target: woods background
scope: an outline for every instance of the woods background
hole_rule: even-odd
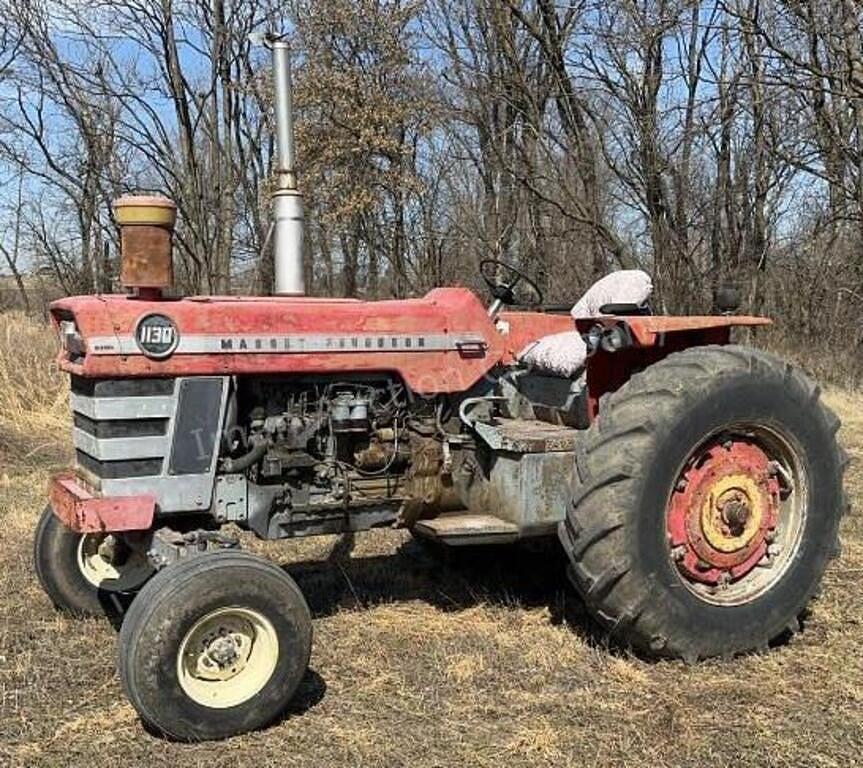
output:
[[[116,273],[117,236],[109,201],[128,191],[164,193],[178,202],[181,219],[175,252],[179,286],[184,292],[267,292],[272,276],[267,198],[273,154],[268,53],[249,41],[249,33],[287,29],[294,45],[299,178],[307,200],[307,283],[315,294],[369,297],[410,296],[440,284],[476,285],[480,258],[502,257],[536,276],[549,301],[573,301],[590,282],[611,269],[638,266],[653,274],[659,312],[709,313],[715,287],[729,281],[742,287],[746,312],[770,314],[778,324],[764,342],[791,352],[822,376],[856,385],[863,373],[863,41],[860,0],[609,0],[574,2],[543,0],[101,0],[0,0],[0,264],[7,276],[0,303],[40,312],[48,295],[112,289]]]

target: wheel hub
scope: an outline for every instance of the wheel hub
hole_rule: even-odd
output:
[[[232,637],[225,637],[214,641],[206,652],[211,659],[221,666],[229,664],[238,658],[238,651],[237,653],[238,642]]]
[[[673,556],[680,571],[688,578],[707,585],[721,586],[744,576],[754,569],[767,554],[768,546],[775,534],[780,508],[780,486],[770,459],[761,448],[744,437],[706,445],[691,458],[680,477],[669,504],[667,519],[668,534]]]
[[[190,648],[189,657],[195,661],[194,676],[202,680],[229,680],[242,672],[246,665],[251,649],[254,630],[249,627],[234,627],[220,626],[214,632],[205,636],[200,645],[200,654]]]
[[[105,591],[120,592],[137,588],[151,575],[152,569],[143,553],[131,550],[126,543],[112,534],[83,534],[79,541],[77,551],[77,562],[81,574],[91,586]]]
[[[723,533],[732,536],[740,536],[746,528],[747,522],[751,517],[750,500],[742,495],[738,490],[734,489],[729,498],[721,497],[717,500],[716,507],[721,516],[723,523]]]
[[[278,659],[278,639],[272,623],[259,612],[238,606],[216,610],[200,619],[189,631],[181,643],[177,660],[178,682],[187,695],[200,704],[214,708],[227,708],[246,701],[258,693],[273,673]]]
[[[741,474],[706,478],[701,504],[702,508],[700,524],[703,534],[709,545],[717,551],[726,553],[737,552],[747,545],[758,533],[765,511],[764,496],[756,481],[751,477]]]

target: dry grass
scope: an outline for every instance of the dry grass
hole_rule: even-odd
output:
[[[21,312],[0,312],[0,483],[8,482],[10,473],[21,465],[29,466],[33,463],[58,462],[68,453],[67,437],[69,432],[68,381],[56,366],[57,342],[53,331],[47,322],[37,321]]]
[[[177,745],[146,734],[121,694],[114,668],[116,632],[107,621],[74,622],[55,613],[36,584],[30,564],[30,535],[44,498],[44,485],[50,464],[61,459],[66,436],[53,438],[54,451],[8,455],[0,472],[0,652],[0,766],[128,765],[133,766],[401,766],[598,765],[691,766],[744,764],[772,766],[847,766],[861,763],[863,747],[863,528],[858,510],[863,502],[863,396],[833,393],[827,398],[845,420],[842,436],[854,459],[847,479],[855,510],[843,525],[844,553],[827,574],[823,598],[815,603],[802,635],[765,655],[687,667],[680,663],[652,663],[606,648],[564,581],[560,557],[512,548],[472,554],[441,565],[398,532],[374,532],[347,539],[325,537],[284,544],[255,544],[285,565],[305,590],[315,617],[315,644],[310,672],[288,718],[265,731],[217,744]],[[13,343],[14,360],[3,353],[4,381],[41,380],[49,393],[18,392],[16,412],[4,409],[0,416],[32,431],[40,407],[55,408],[55,377],[43,365],[34,339],[32,354]]]
[[[68,419],[68,383],[56,367],[57,343],[54,333],[47,322],[41,323],[21,312],[0,313],[0,411],[3,415],[4,424],[23,431],[28,429],[46,431],[65,425]]]

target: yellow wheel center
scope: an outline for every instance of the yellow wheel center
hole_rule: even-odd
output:
[[[127,552],[121,557],[117,557],[119,544],[112,535],[94,534],[84,534],[79,541],[77,551],[78,566],[83,577],[95,588],[108,592],[119,592],[134,589],[141,586],[149,577],[153,571],[145,555],[138,551]]]
[[[240,607],[230,607],[213,611],[197,621],[184,638],[180,646],[177,661],[178,682],[185,693],[198,704],[216,709],[230,708],[249,700],[259,693],[268,682],[276,668],[279,656],[279,644],[275,629],[269,619],[260,612]]]
[[[767,507],[767,501],[762,491],[751,476],[743,474],[733,474],[717,479],[706,495],[701,508],[701,525],[705,538],[712,547],[721,552],[729,553],[745,548],[760,529]]]

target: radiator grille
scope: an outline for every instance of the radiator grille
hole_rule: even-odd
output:
[[[79,466],[98,479],[136,478],[161,475],[165,459],[169,452],[171,427],[176,407],[176,379],[111,379],[95,380],[72,376],[71,387],[71,401],[73,413],[73,439]]]
[[[79,466],[101,479],[111,479],[136,478],[161,475],[164,458],[144,459],[112,460],[105,461],[99,460],[80,450],[76,450],[76,456]]]
[[[94,437],[104,439],[138,437],[163,436],[168,434],[169,419],[122,419],[107,421],[97,421],[79,413],[73,413],[73,420],[74,426]]]
[[[159,513],[169,513],[207,510],[211,504],[220,431],[229,384],[229,377],[202,376],[195,377],[139,379],[87,379],[72,376],[70,400],[73,414],[73,438],[79,471],[105,496],[154,495]]]

